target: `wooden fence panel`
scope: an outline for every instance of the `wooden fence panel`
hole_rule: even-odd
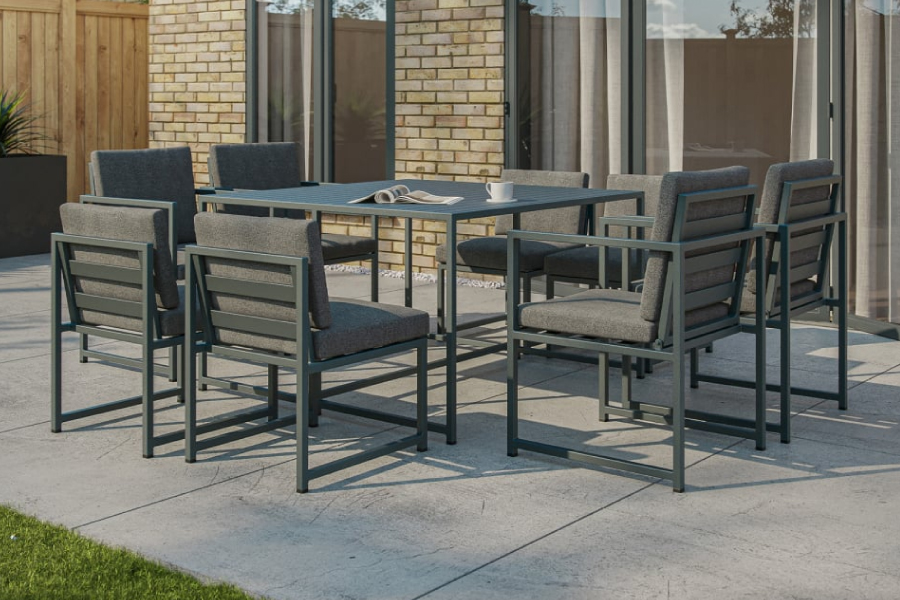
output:
[[[45,145],[45,152],[66,154],[68,158],[68,196],[71,201],[89,189],[87,163],[91,150],[108,148],[147,148],[149,139],[148,52],[148,5],[92,0],[0,0],[0,89],[24,91],[38,114],[43,115],[42,124],[49,139]]]

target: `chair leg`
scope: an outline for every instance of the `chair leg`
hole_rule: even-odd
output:
[[[673,438],[673,458],[672,463],[673,485],[673,492],[683,492],[685,488],[685,435],[685,398],[684,375],[684,352],[676,351],[674,355],[673,368],[673,401],[672,416]]]
[[[308,463],[309,455],[309,413],[310,409],[309,402],[309,376],[306,364],[299,364],[297,370],[297,394],[296,417],[296,446],[297,458],[296,462],[297,492],[302,493],[308,492],[309,484],[309,467]]]
[[[417,451],[422,452],[426,451],[428,447],[428,442],[427,438],[428,434],[427,422],[428,412],[427,402],[428,398],[427,373],[427,343],[423,342],[416,350],[417,367],[416,372],[417,424],[417,433],[419,440],[417,447]]]
[[[379,280],[378,276],[379,266],[378,256],[376,252],[371,261],[372,265],[371,267],[370,282],[370,296],[372,302],[378,302],[379,294]]]
[[[322,372],[313,373],[308,376],[309,384],[308,383],[309,393],[309,427],[318,427],[319,423],[319,417],[322,413],[321,403],[322,379]]]
[[[699,354],[697,348],[692,348],[690,352],[690,386],[693,390],[699,388],[698,371],[699,373]]]
[[[600,407],[599,420],[602,422],[609,422],[609,413],[607,409],[610,408],[609,401],[609,356],[605,353],[598,353],[598,391],[600,402]]]
[[[622,355],[621,360],[621,386],[622,390],[621,394],[623,406],[633,407],[632,373],[632,359],[630,356]]]
[[[848,410],[848,347],[847,314],[845,300],[839,301],[838,328],[838,406],[839,410]]]
[[[87,334],[79,334],[80,338],[79,362],[83,364],[88,362],[88,357],[83,354],[89,349],[89,342]]]
[[[154,408],[153,404],[154,388],[154,365],[153,361],[154,353],[151,347],[150,340],[145,339],[142,345],[142,423],[142,445],[144,458],[152,458],[154,451]]]
[[[791,369],[790,340],[791,336],[789,312],[783,310],[780,322],[780,361],[781,365],[780,378],[780,426],[782,443],[791,443],[791,424],[790,420],[791,404]]]
[[[180,391],[176,398],[179,404],[184,404],[184,385],[185,381],[184,366],[184,346],[182,344],[175,347],[176,369],[176,381],[180,390]]]
[[[518,449],[515,441],[518,437],[518,377],[519,345],[518,340],[513,339],[510,331],[508,343],[507,370],[507,456],[514,457],[518,455]]]
[[[184,372],[183,387],[185,418],[185,462],[192,463],[196,461],[197,448],[196,439],[197,368],[196,370],[197,356],[195,342],[190,334],[186,334],[186,349],[184,359]],[[201,360],[205,359],[205,351],[201,356]]]
[[[766,327],[764,318],[757,318],[755,325],[756,359],[756,449],[761,451],[766,449],[766,393],[767,389],[766,382]]]
[[[62,339],[62,332],[58,324],[55,320],[52,325],[51,342],[51,432],[58,433],[62,431],[62,353],[61,349]]]
[[[267,382],[268,421],[272,421],[278,419],[279,413],[278,395],[279,385],[279,375],[277,365],[268,364]]]
[[[439,263],[437,271],[437,333],[439,336],[445,334],[445,329],[444,325],[445,321],[445,287],[446,269]]]

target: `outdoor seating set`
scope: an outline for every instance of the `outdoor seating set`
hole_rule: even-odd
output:
[[[522,449],[671,480],[675,491],[684,491],[686,426],[753,439],[758,449],[765,449],[767,429],[789,443],[791,393],[834,399],[847,409],[846,218],[839,205],[840,177],[833,175],[833,162],[822,159],[775,165],[768,171],[760,207],[746,167],[652,175],[610,175],[608,190],[634,190],[592,204],[590,196],[572,194],[573,206],[525,211],[498,217],[495,236],[456,242],[454,231],[439,249],[438,340],[450,338],[446,360],[448,395],[446,425],[429,422],[427,412],[429,314],[412,307],[378,303],[378,212],[371,213],[372,238],[320,234],[319,215],[241,203],[241,190],[277,190],[297,194],[312,188],[300,175],[296,144],[213,145],[209,158],[213,189],[195,191],[188,148],[94,152],[90,167],[94,194],[61,207],[63,232],[52,237],[52,431],[61,431],[64,422],[141,404],[144,457],[153,457],[155,447],[184,439],[187,460],[193,463],[200,451],[285,426],[296,425],[297,491],[307,492],[310,480],[405,448],[426,451],[428,429],[446,433],[448,443],[455,443],[455,300],[454,269],[507,276],[507,436],[509,456]],[[614,415],[672,426],[672,466],[665,467],[519,437],[519,363],[529,354],[562,355],[560,348],[599,358],[599,421]],[[415,352],[415,367],[397,370],[417,376],[415,419],[325,399],[323,372],[406,352]],[[81,335],[81,360],[98,359],[142,371],[142,391],[136,397],[63,412],[62,333]],[[822,306],[834,309],[839,339],[837,391],[799,389],[790,386],[790,320]],[[411,427],[413,434],[313,468],[309,466],[309,427],[317,426],[322,408]],[[699,372],[699,350],[740,331],[756,334],[756,380],[736,381]],[[753,419],[695,411],[685,407],[686,355],[692,388],[702,381],[756,388]],[[372,263],[371,301],[329,297],[324,264],[365,260]],[[266,399],[261,408],[198,422],[197,391],[211,385]],[[632,398],[631,373],[634,359],[641,375],[646,365],[663,360],[673,364],[672,401]],[[501,177],[541,196],[559,188],[588,188],[587,174],[506,170]],[[267,385],[255,386],[208,376],[208,355],[267,365]],[[156,435],[153,403],[172,396],[185,403],[185,430]],[[781,334],[780,383],[766,384],[765,328],[778,328]],[[618,403],[609,399],[610,355],[622,356],[622,397]],[[89,346],[92,337],[137,344],[140,358]],[[773,424],[766,420],[766,389],[780,391],[780,419]],[[279,372],[283,367],[297,373],[296,396],[279,389]],[[547,300],[532,301],[533,278],[546,276]],[[556,298],[555,282],[577,283],[588,288]],[[833,278],[829,261],[833,237],[838,236],[837,275]],[[167,376],[175,386],[156,391],[153,375]],[[279,400],[296,401],[294,414],[282,415]],[[163,367],[153,362],[157,349],[169,352]],[[389,379],[382,375],[353,386],[373,385]]]

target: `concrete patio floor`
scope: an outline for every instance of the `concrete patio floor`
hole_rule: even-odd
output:
[[[833,402],[794,397],[793,442],[784,446],[770,433],[766,452],[755,451],[753,442],[689,430],[687,492],[674,495],[668,482],[609,471],[582,468],[525,452],[511,459],[505,453],[505,359],[501,355],[460,363],[459,444],[451,446],[432,433],[428,453],[403,452],[312,482],[310,494],[296,494],[293,430],[262,435],[201,453],[197,464],[184,463],[181,443],[161,447],[155,459],[141,459],[139,409],[71,423],[58,435],[49,431],[49,257],[0,259],[0,502],[114,546],[122,546],[205,579],[231,582],[253,594],[272,599],[442,599],[755,598],[899,598],[900,584],[900,342],[850,332],[850,411],[839,411]],[[523,361],[522,432],[545,439],[611,448],[632,460],[668,463],[670,434],[665,428],[639,426],[621,419],[599,424],[596,417],[596,367],[529,356]],[[64,366],[65,408],[138,393],[139,375],[97,363],[78,365],[75,336],[67,336]],[[836,333],[824,327],[796,326],[792,351],[795,383],[808,386],[836,386]],[[326,412],[313,434],[313,464],[398,434],[398,429]],[[753,340],[748,335],[721,342],[702,362],[712,372],[753,375]],[[410,377],[351,394],[350,401],[411,414],[415,381]],[[689,404],[744,415],[752,414],[752,392],[706,384],[688,392]],[[473,315],[503,308],[501,290],[460,287],[461,310]],[[366,297],[369,279],[355,274],[331,272],[328,279],[332,296]],[[669,399],[671,368],[664,366],[634,386],[637,397]],[[221,414],[252,402],[211,390],[201,394],[201,415]],[[443,414],[443,370],[429,375],[431,412],[439,420]],[[183,416],[174,399],[160,402],[160,429],[180,427]],[[215,372],[263,381],[262,369],[215,361]],[[402,303],[402,279],[381,278],[384,301]],[[417,284],[418,306],[434,307],[435,284]],[[325,380],[356,377],[389,366],[384,364],[348,370]],[[777,337],[769,335],[769,377],[777,376]],[[777,397],[770,393],[770,420],[775,420]],[[409,363],[402,355],[389,363]]]

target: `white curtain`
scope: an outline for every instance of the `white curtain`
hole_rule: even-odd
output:
[[[896,242],[900,231],[900,12],[894,2],[878,2],[855,0],[848,12],[846,35],[847,86],[848,91],[846,132],[845,191],[850,224],[851,311],[860,316],[900,323],[900,245]]]
[[[817,65],[817,45],[819,41],[815,19],[815,0],[795,0],[794,11],[793,50],[793,75],[791,129],[790,161],[810,159],[817,156],[817,117],[816,104],[818,70]]]
[[[529,18],[531,31],[530,114],[522,116],[531,123],[531,139],[526,141],[531,149],[531,169],[583,171],[589,173],[592,187],[604,187],[607,174],[621,172],[621,95],[620,18],[610,16],[618,0],[580,0],[578,15],[531,14]]]

